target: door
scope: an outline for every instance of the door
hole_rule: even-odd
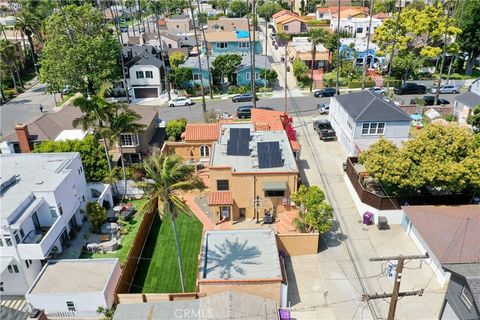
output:
[[[246,208],[240,208],[239,210],[239,214],[241,219],[245,219],[246,212]]]
[[[224,219],[228,219],[230,216],[230,207],[221,207],[221,218]]]
[[[32,220],[36,231],[37,230],[41,230],[41,225],[40,225],[38,217],[37,212],[33,212],[35,213],[32,216]]]
[[[134,88],[134,95],[136,99],[143,98],[158,98],[158,92],[157,88]]]

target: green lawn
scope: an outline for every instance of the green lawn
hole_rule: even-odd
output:
[[[121,263],[125,262],[129,253],[131,246],[136,235],[142,219],[142,215],[138,211],[133,218],[127,221],[127,224],[124,226],[128,229],[128,233],[121,238],[121,243],[120,247],[116,252],[112,253],[91,253],[83,252],[80,258],[86,258],[84,259],[95,258],[119,258]],[[136,206],[137,210],[145,203],[146,199],[141,199],[139,200],[135,200],[129,201]]]
[[[131,289],[131,293],[170,293],[181,292],[181,286],[178,268],[176,248],[171,222],[169,218],[164,218],[163,221],[156,215],[142,255],[142,259],[139,264]],[[198,261],[202,236],[202,224],[196,217],[192,216],[181,215],[176,219],[177,231],[180,239],[187,292],[194,292],[197,277]]]

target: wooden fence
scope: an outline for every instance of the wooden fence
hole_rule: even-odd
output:
[[[473,194],[462,194],[440,195],[430,195],[411,197],[395,197],[382,196],[365,189],[362,183],[362,177],[355,171],[354,164],[358,162],[358,157],[348,157],[346,163],[346,173],[356,192],[362,202],[370,206],[379,210],[395,210],[400,208],[405,205],[458,205],[471,203]]]
[[[138,264],[143,251],[144,246],[148,236],[155,214],[157,214],[155,210],[151,212],[143,214],[142,220],[133,243],[126,261],[122,267],[122,273],[115,291],[116,294],[128,293],[131,285],[133,281]]]
[[[192,293],[159,293],[137,294],[117,294],[117,303],[122,304],[131,304],[149,302],[167,301],[190,300],[194,300],[205,296],[205,294],[194,292]]]

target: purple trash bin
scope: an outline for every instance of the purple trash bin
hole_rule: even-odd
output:
[[[279,312],[280,320],[289,320],[291,319],[290,310],[282,309],[280,309]]]
[[[374,222],[374,214],[368,211],[366,211],[363,215],[363,224],[370,225],[372,225]]]

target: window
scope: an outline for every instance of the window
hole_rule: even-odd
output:
[[[9,237],[11,236],[4,236],[4,241],[5,239],[6,246],[13,246],[13,243],[11,238]]]
[[[200,80],[200,74],[198,73],[193,73],[193,80],[198,81]]]
[[[85,202],[85,196],[83,194],[82,197],[83,202]]]
[[[356,29],[356,33],[363,33],[363,27],[359,27]]]
[[[353,128],[353,126],[351,122],[347,120],[347,126],[351,131]]]
[[[138,153],[134,153],[130,154],[130,162],[133,163],[140,163],[141,161],[141,155]]]
[[[217,190],[220,191],[228,191],[229,189],[229,180],[217,180]]]
[[[19,231],[20,235],[22,239],[26,236],[25,235],[23,228],[20,228]]]
[[[472,307],[473,303],[473,299],[471,293],[467,288],[468,287],[463,287],[461,294],[461,299],[469,311]]]
[[[288,25],[284,25],[283,28],[284,31],[288,31]]]
[[[180,25],[176,25],[177,30],[179,27],[180,29]]]
[[[8,265],[8,267],[7,268],[9,273],[19,273],[19,270],[17,265]]]
[[[255,72],[255,80],[259,80],[260,78],[260,74],[257,72]]]
[[[218,42],[216,45],[216,47],[220,49],[224,49],[228,47],[228,43],[226,42]]]
[[[2,282],[0,282],[0,292],[4,292],[4,283]]]
[[[250,43],[248,42],[239,42],[238,45],[239,48],[248,48],[250,47]]]
[[[62,209],[61,204],[58,204],[58,207],[60,215],[63,215],[63,207]]]
[[[285,190],[265,190],[265,197],[284,197],[285,195]]]
[[[14,236],[16,243],[20,243],[20,238],[17,232],[16,233],[15,231]]]
[[[172,44],[168,44],[168,48],[172,48]]]
[[[362,128],[362,135],[380,135],[384,134],[385,124],[386,123],[363,123]]]
[[[249,80],[251,79],[251,73],[250,72],[246,72],[246,79]]]
[[[151,71],[145,71],[145,78],[153,79],[153,72]]]
[[[138,136],[135,134],[127,133],[123,133],[125,134],[121,134],[121,140],[122,146],[137,146],[138,144]]]
[[[27,268],[30,268],[28,267],[32,265],[32,260],[25,260],[25,264]]]
[[[75,312],[76,310],[75,305],[73,301],[66,301],[66,303],[68,311]]]
[[[139,79],[143,79],[144,77],[144,75],[143,71],[136,71],[136,78]]]
[[[49,208],[51,215],[52,218],[56,218],[57,217],[57,213],[55,209],[55,207],[51,206]]]
[[[1,238],[0,239],[0,247],[3,247],[3,242]]]
[[[202,145],[200,148],[200,153],[201,157],[208,157],[209,155],[209,147],[205,145]]]

